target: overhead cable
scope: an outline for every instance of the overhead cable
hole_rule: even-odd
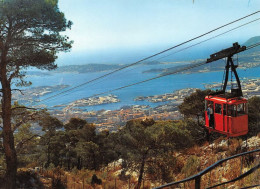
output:
[[[131,64],[129,64],[123,67],[117,69],[108,73],[93,79],[76,86],[61,92],[57,94],[51,96],[39,101],[37,103],[45,101],[61,95],[68,92],[93,82],[106,77],[110,75],[120,71],[127,68],[135,65],[147,60],[164,53],[176,48],[183,45],[200,38],[216,31],[227,26],[237,22],[254,15],[260,13],[260,11],[257,11],[255,12],[240,18],[228,23],[216,28],[198,36],[186,41],[174,46],[160,52],[147,57],[140,60]]]
[[[186,71],[187,70],[189,70],[193,68],[198,67],[202,65],[206,64],[206,61],[204,61],[199,63],[193,64],[191,65],[186,67],[177,69],[177,70],[170,72],[164,74],[151,78],[138,82],[123,86],[115,89],[109,90],[108,91],[93,95],[90,97],[89,98],[102,95],[105,94],[106,94],[116,91],[126,88],[136,85],[140,84],[153,80],[158,79],[162,77],[165,77],[166,76],[175,74]]]
[[[155,59],[156,62],[156,60],[160,60],[160,59],[168,57],[183,51],[198,45],[213,39],[223,35],[230,32],[242,27],[255,22],[260,20],[260,18],[258,18],[256,19],[251,21],[244,24],[238,26],[229,30],[219,34],[215,36],[211,37],[207,39],[194,44],[187,47],[181,49],[177,51],[162,57]]]
[[[168,72],[167,73],[151,78],[138,82],[123,86],[115,89],[109,90],[108,91],[93,95],[87,98],[89,98],[99,96],[101,95],[110,93],[116,91],[126,88],[136,85],[140,84],[153,80],[170,75],[171,75],[186,71],[196,67],[203,66],[201,65],[207,64],[207,61],[203,61],[195,64],[192,64],[188,66],[181,68],[174,70],[176,71]],[[246,50],[245,51],[256,47],[259,46],[260,46],[260,42],[249,46],[248,46]]]

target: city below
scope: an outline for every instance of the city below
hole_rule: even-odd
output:
[[[62,121],[67,122],[71,117],[76,117],[87,120],[90,123],[94,123],[97,128],[97,131],[107,130],[114,131],[118,130],[122,126],[128,121],[132,119],[144,119],[148,117],[157,120],[171,120],[180,119],[182,116],[178,110],[178,106],[182,103],[184,98],[188,96],[197,90],[196,88],[188,88],[175,91],[173,93],[169,93],[160,95],[148,96],[140,96],[135,98],[135,101],[144,101],[151,102],[155,104],[159,102],[165,102],[165,104],[152,107],[148,105],[136,105],[124,106],[116,110],[107,110],[103,109],[98,111],[86,111],[85,107],[119,102],[120,101],[117,96],[111,94],[106,96],[96,97],[78,100],[66,105],[55,106],[57,107],[61,107],[50,111],[52,115],[56,117]],[[260,79],[243,79],[241,82],[243,90],[244,97],[249,98],[253,96],[260,96]],[[39,96],[39,94],[45,94],[50,92],[58,88],[65,88],[68,86],[62,85],[63,86],[45,87],[37,88],[38,90],[31,91],[31,99],[25,95],[29,101]],[[221,83],[216,83],[214,84],[208,84],[204,86],[207,89],[216,89],[221,87]]]

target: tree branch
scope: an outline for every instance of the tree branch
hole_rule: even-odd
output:
[[[17,149],[15,150],[20,150],[26,142],[28,142],[34,138],[36,137],[40,137],[40,135],[36,134],[34,135],[29,138],[23,140],[18,143],[15,148]]]
[[[25,94],[21,91],[23,90],[17,89],[12,89],[12,91],[18,91],[23,95]],[[0,92],[1,92],[1,91],[0,90]]]
[[[33,112],[35,113],[25,116],[23,116],[23,119],[19,122],[15,124],[13,128],[13,132],[23,124],[27,122],[35,119],[35,117],[33,116],[37,115],[37,112]]]
[[[12,108],[12,110],[19,109],[26,109],[35,110],[39,110],[36,108],[31,108],[23,106],[20,106]]]
[[[16,67],[16,69],[10,76],[8,80],[10,82],[11,82],[13,78],[17,75],[18,75],[19,71],[20,73],[20,68],[17,64]]]

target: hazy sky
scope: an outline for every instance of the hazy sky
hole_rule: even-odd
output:
[[[114,61],[113,56],[123,57],[124,53],[119,52],[139,53],[137,58],[142,58],[147,54],[159,51],[177,44],[204,33],[222,25],[256,11],[260,10],[260,0],[194,0],[194,4],[192,0],[59,0],[59,4],[60,10],[64,12],[67,19],[73,22],[72,30],[66,33],[74,42],[73,48],[71,52],[61,56],[58,62],[63,65],[67,60],[71,64],[73,60],[79,61],[86,60],[83,62],[78,62],[78,64],[83,63],[96,62],[107,62]],[[221,39],[222,41],[245,40],[253,36],[259,35],[260,27],[260,21],[255,23],[224,36]],[[260,12],[258,14],[237,24],[231,26],[211,35],[212,36],[249,21],[260,17]],[[144,53],[142,57],[142,50]]]

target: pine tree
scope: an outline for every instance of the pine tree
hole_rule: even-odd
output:
[[[58,9],[58,0],[1,0],[0,3],[0,78],[2,98],[2,112],[1,114],[3,122],[3,143],[7,169],[5,178],[6,181],[5,188],[11,189],[15,188],[17,169],[17,157],[14,142],[13,130],[11,121],[12,111],[12,82],[24,86],[30,84],[24,80],[25,72],[27,68],[33,67],[50,70],[56,68],[55,59],[57,58],[56,53],[63,51],[68,51],[71,47],[71,43],[66,36],[62,36],[60,33],[71,27],[71,22],[66,20],[63,13]]]

